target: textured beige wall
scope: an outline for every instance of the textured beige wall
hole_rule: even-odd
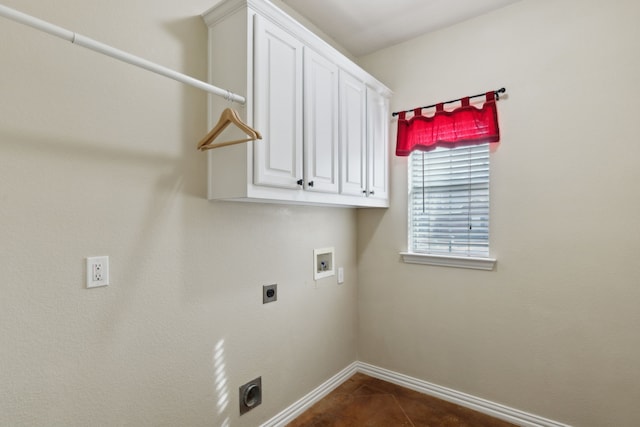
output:
[[[0,18],[0,342],[0,426],[254,426],[268,419],[356,359],[356,214],[354,210],[207,202],[206,198],[206,157],[194,148],[206,130],[206,95],[199,91]],[[206,28],[199,15],[215,3],[210,0],[43,1],[7,0],[5,4],[198,78],[206,78]],[[335,245],[337,264],[345,267],[346,284],[338,286],[334,278],[312,281],[312,249]],[[88,290],[84,288],[84,256],[110,255],[111,286]],[[237,386],[261,374],[265,393],[262,406],[239,418]],[[278,282],[279,301],[262,306],[261,287]]]
[[[387,211],[361,211],[358,215],[359,315],[359,359],[371,363],[576,426],[640,426],[640,262],[640,187],[640,145],[638,141],[640,54],[640,3],[635,1],[525,0],[507,8],[362,58],[362,65],[395,91],[391,109],[404,109],[506,86],[510,98],[499,103],[502,145],[492,156],[491,250],[498,260],[497,269],[491,272],[402,264],[397,253],[406,249],[406,159],[392,158],[392,207]]]

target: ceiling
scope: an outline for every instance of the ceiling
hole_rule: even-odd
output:
[[[356,57],[405,41],[428,32],[443,28],[516,2],[517,0],[320,0],[281,0],[287,5],[306,18],[321,30],[340,44]]]

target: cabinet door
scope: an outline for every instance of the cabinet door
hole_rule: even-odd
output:
[[[367,152],[367,196],[383,199],[388,199],[388,133],[389,111],[388,99],[384,97],[374,90],[367,86],[367,139],[368,143]]]
[[[364,83],[344,71],[340,71],[340,121],[341,169],[340,190],[341,194],[362,196],[366,189],[366,97],[366,89]]]
[[[338,193],[338,69],[336,65],[310,49],[305,47],[304,52],[304,137],[305,190],[329,193]]]
[[[303,167],[302,134],[303,45],[300,41],[274,24],[257,15],[255,19],[254,60],[254,91],[255,103],[254,126],[262,135],[263,139],[254,142],[254,184],[287,188],[300,188],[297,182],[303,178],[302,167]]]

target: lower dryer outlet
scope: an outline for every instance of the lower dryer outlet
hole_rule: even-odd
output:
[[[240,416],[261,404],[262,400],[262,396],[261,377],[255,379],[239,387],[239,404]]]

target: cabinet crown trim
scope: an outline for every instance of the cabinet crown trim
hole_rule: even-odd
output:
[[[386,97],[390,98],[393,93],[390,89],[376,79],[340,51],[281,9],[268,0],[227,0],[219,3],[203,13],[202,17],[208,27],[212,27],[218,22],[238,11],[249,9],[268,19],[286,31],[299,38],[306,44],[322,55],[337,63],[341,67],[357,75],[368,85],[376,88],[377,92]]]

